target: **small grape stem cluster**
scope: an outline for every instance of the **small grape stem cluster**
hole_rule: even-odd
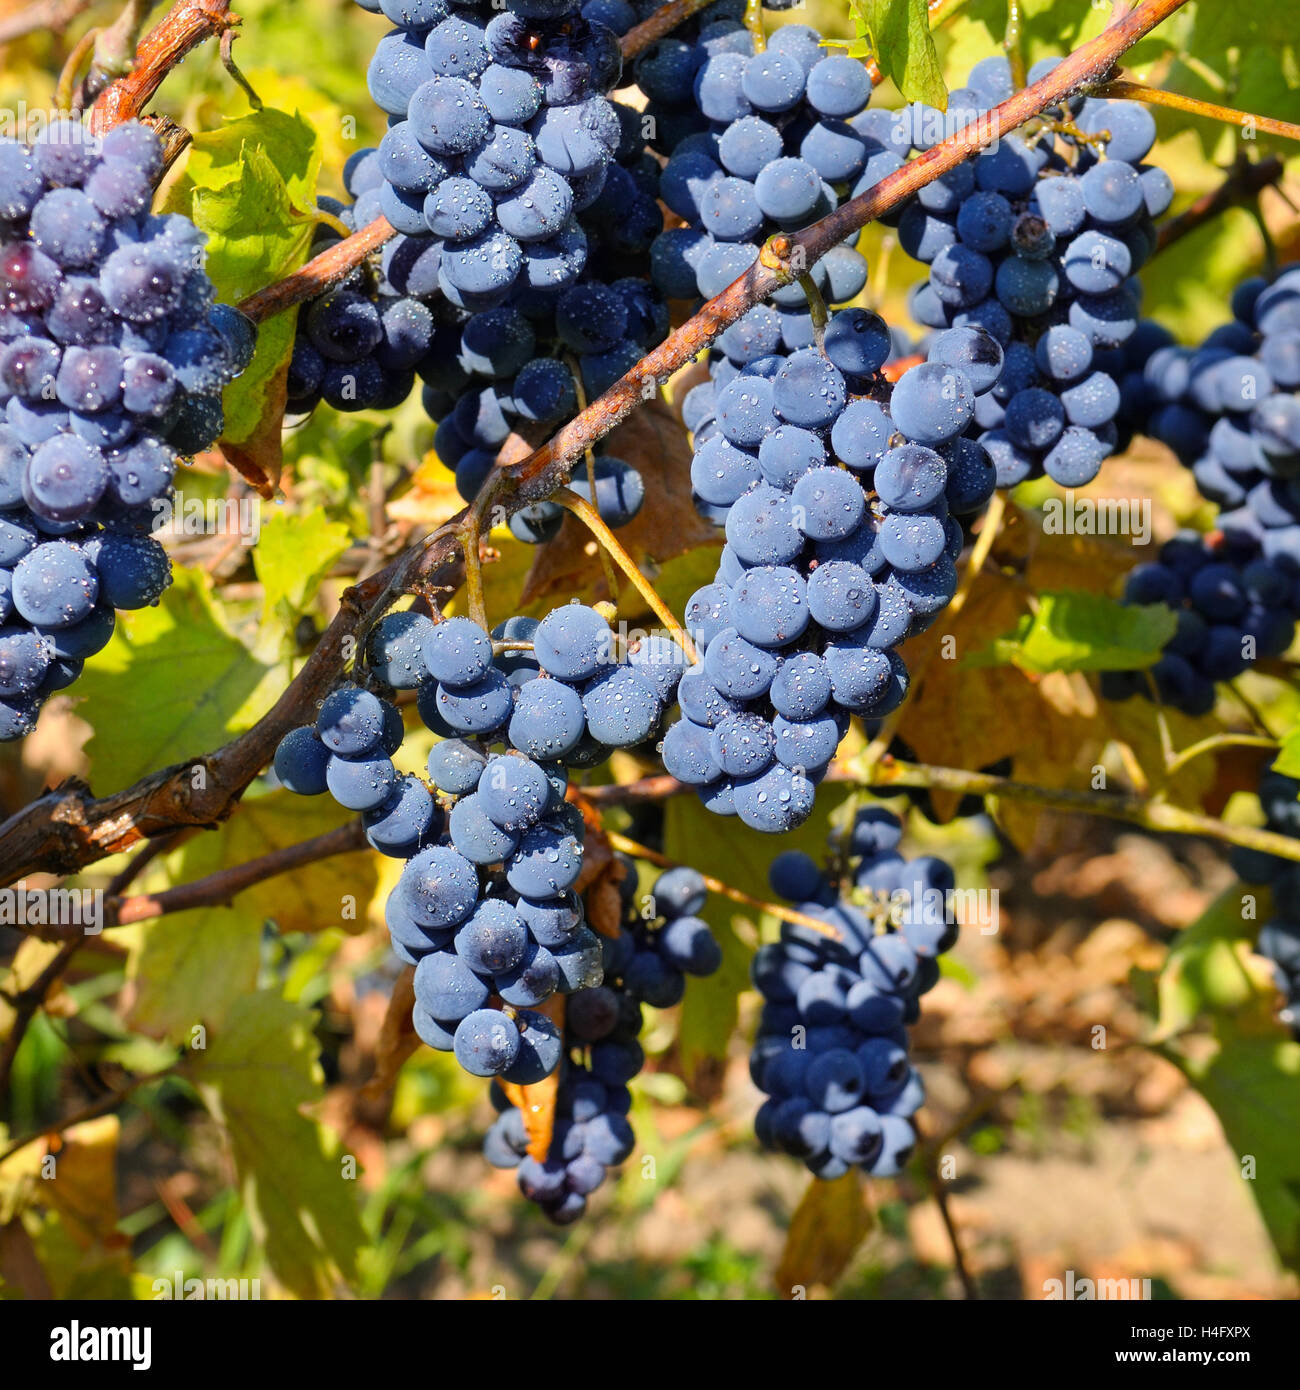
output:
[[[521,1192],[557,1224],[569,1224],[585,1212],[588,1197],[633,1150],[636,1138],[627,1118],[632,1100],[627,1086],[643,1068],[646,1056],[638,1039],[644,1027],[643,1004],[658,1009],[672,1007],[683,999],[688,976],[707,977],[721,966],[722,952],[708,925],[698,916],[707,901],[704,877],[689,868],[672,868],[659,876],[646,896],[639,895],[636,865],[625,858],[619,883],[623,921],[614,934],[601,938],[603,980],[569,995],[564,1012],[563,1045],[549,1134],[532,1134],[525,1113],[513,1103],[506,1090],[494,1083],[490,1091],[499,1116],[484,1138],[484,1155],[495,1167],[516,1169]]]
[[[933,856],[906,860],[899,851],[902,823],[884,808],[872,806],[858,811],[835,855],[835,879],[801,851],[787,851],[774,859],[769,875],[773,891],[837,926],[838,941],[783,923],[778,941],[762,946],[753,960],[752,979],[765,1001],[749,1067],[755,1084],[768,1096],[754,1120],[761,1145],[800,1158],[816,1177],[830,1181],[857,1167],[876,1177],[894,1176],[904,1168],[917,1140],[912,1118],[925,1099],[923,1083],[909,1061],[907,1027],[919,1017],[919,999],[939,978],[938,956],[953,945],[958,929],[951,913],[952,869]]]

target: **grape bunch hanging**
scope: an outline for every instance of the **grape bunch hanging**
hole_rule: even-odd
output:
[[[238,310],[217,304],[203,264],[203,236],[186,217],[150,215],[154,184],[162,169],[162,147],[150,128],[128,121],[99,139],[70,117],[46,125],[29,145],[0,138],[0,602],[0,742],[29,734],[45,699],[75,682],[86,660],[110,641],[117,611],[156,603],[171,579],[169,559],[151,531],[166,520],[178,461],[212,445],[222,428],[221,391],[251,360],[256,330]]]

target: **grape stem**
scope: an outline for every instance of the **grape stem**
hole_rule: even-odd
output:
[[[744,15],[744,24],[749,33],[756,53],[765,51],[766,45],[766,38],[763,21],[763,12],[762,0],[746,0]]]
[[[701,873],[701,877],[709,890],[732,901],[786,921],[806,927],[829,939],[842,940],[841,932],[825,922],[796,910],[758,899],[715,878]],[[644,860],[662,869],[682,868],[677,862],[652,849],[613,831],[605,831],[605,837],[612,847],[634,858]]]
[[[1126,79],[1111,79],[1093,93],[1099,97],[1138,101],[1233,125],[1251,132],[1256,131],[1300,142],[1300,125],[1234,109]]]
[[[819,354],[825,356],[824,338],[829,316],[825,300],[810,274],[805,272],[798,276],[798,280],[805,297],[812,323],[814,347]]]
[[[590,530],[603,550],[624,573],[660,621],[671,633],[692,664],[698,664],[699,657],[692,641],[651,583],[641,573],[638,567],[591,504],[567,487],[560,487],[554,494],[554,500],[571,512]],[[617,584],[611,591],[611,598],[617,599]]]
[[[155,95],[168,74],[198,45],[238,25],[240,21],[229,13],[229,0],[176,0],[172,7],[137,45],[132,69],[108,85],[96,98],[90,114],[90,126],[93,133],[102,134],[124,121],[138,117]]]
[[[1022,21],[1020,0],[1007,0],[1007,21],[1004,33],[1003,46],[1010,64],[1013,83],[1017,88],[1023,87],[1026,79],[1026,67],[1022,39]]]
[[[482,576],[482,561],[480,551],[480,529],[478,513],[470,509],[461,524],[460,532],[465,574],[465,585],[469,615],[485,633],[490,633]]]
[[[1239,160],[1219,187],[1201,196],[1175,217],[1163,223],[1158,230],[1157,254],[1231,207],[1252,202],[1264,188],[1276,186],[1284,173],[1284,163],[1274,155],[1258,161]]]
[[[181,1064],[178,1062],[169,1067],[133,1078],[125,1086],[113,1089],[53,1124],[14,1141],[0,1152],[0,1166],[22,1149],[44,1138],[56,1136],[81,1123],[109,1112],[128,1099],[137,1090],[146,1085],[165,1080],[178,1074]]]
[[[54,108],[64,113],[74,109],[78,77],[94,50],[99,31],[92,28],[77,41],[62,68],[56,84],[54,99]]]
[[[617,604],[619,591],[618,575],[608,550],[597,541],[596,547],[610,600]],[[580,411],[586,409],[588,402],[580,367],[571,355],[566,354],[565,359],[572,376],[577,404]],[[594,447],[589,447],[585,452],[585,464],[589,495],[594,506],[596,494],[595,456]]]
[[[1224,732],[1207,736],[1180,751],[1167,761],[1165,771],[1170,778],[1192,761],[1207,753],[1213,753],[1228,747],[1254,747],[1276,751],[1279,746],[1277,741],[1270,737],[1247,733]]]

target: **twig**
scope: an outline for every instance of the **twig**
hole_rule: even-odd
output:
[[[1166,775],[1171,777],[1199,756],[1232,746],[1264,748],[1276,751],[1278,744],[1274,738],[1250,734],[1226,732],[1208,736],[1179,751],[1166,765]]]
[[[101,1097],[51,1125],[14,1141],[0,1153],[0,1165],[25,1147],[42,1139],[61,1134],[76,1125],[110,1111],[130,1097],[133,1092],[145,1085],[166,1079],[176,1074],[180,1064],[176,1063],[170,1067],[135,1078],[123,1087],[111,1090]]]
[[[1253,200],[1263,188],[1276,185],[1283,176],[1285,164],[1274,155],[1255,162],[1240,161],[1218,188],[1201,196],[1179,214],[1161,225],[1158,232],[1157,251],[1163,251],[1186,235],[1229,208]]]
[[[321,252],[295,273],[247,297],[238,307],[255,322],[259,323],[296,305],[317,297],[344,279],[373,252],[397,233],[384,217],[380,216],[364,228]]]
[[[625,60],[635,57],[691,17],[711,4],[714,0],[671,0],[645,20],[628,31],[623,37],[621,44],[622,53]]]
[[[598,542],[628,578],[657,617],[672,634],[692,664],[698,663],[699,658],[693,643],[652,585],[641,572],[592,505],[565,486],[554,493],[555,500],[575,515],[592,533]],[[617,600],[616,589],[610,597]]]
[[[84,937],[80,936],[64,943],[29,986],[9,998],[14,1014],[9,1034],[0,1046],[0,1095],[6,1094],[8,1090],[13,1064],[30,1022],[44,1005],[47,995],[64,973],[78,949],[84,944]]]
[[[743,21],[745,26],[749,33],[755,53],[762,52],[766,49],[766,37],[764,28],[762,0],[746,0]]]
[[[841,933],[827,923],[802,912],[756,898],[708,875],[700,874],[709,890],[730,900],[784,920],[807,927],[830,939],[841,940]],[[606,830],[605,837],[613,848],[664,869],[680,867],[677,862],[616,832]]]
[[[1112,79],[1094,93],[1099,97],[1134,100],[1229,124],[1251,131],[1258,131],[1292,140],[1300,140],[1300,125],[1265,116],[1248,113],[1126,79]]]
[[[126,890],[155,858],[162,854],[170,852],[190,832],[177,830],[174,834],[161,836],[148,842],[123,868],[109,883],[104,890],[106,899],[110,900],[122,896]]]
[[[316,863],[333,856],[365,849],[367,844],[362,823],[359,818],[333,830],[251,860],[156,894],[144,894],[105,902],[105,925],[109,927],[124,925],[198,907],[227,904],[239,893],[258,883],[308,864]]]
[[[0,44],[5,44],[40,30],[52,32],[61,32],[80,14],[91,7],[95,0],[38,0],[24,8],[0,18]]]
[[[1064,788],[1046,788],[988,774],[922,764],[902,762],[886,756],[878,765],[863,770],[858,779],[874,786],[934,788],[984,797],[992,796],[1032,803],[1053,809],[1121,820],[1154,831],[1205,836],[1300,863],[1300,839],[1253,827],[1232,824],[1180,808],[1160,800],[1113,793],[1101,793]]]
[[[968,1267],[956,1223],[951,1211],[947,1186],[939,1171],[937,1146],[926,1141],[915,1118],[913,1124],[922,1143],[922,1161],[931,1192],[940,1213],[952,1249],[954,1267],[963,1288],[964,1297],[971,1302],[980,1298],[978,1287]]]
[[[142,38],[136,50],[133,69],[112,83],[97,97],[91,110],[90,125],[94,133],[101,134],[124,121],[139,116],[156,93],[168,73],[198,45],[238,24],[238,19],[229,13],[229,0],[178,0],[160,22]]]

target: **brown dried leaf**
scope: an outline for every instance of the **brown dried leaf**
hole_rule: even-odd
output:
[[[873,1223],[858,1170],[852,1171],[830,1182],[812,1178],[790,1222],[786,1243],[774,1276],[776,1287],[782,1297],[805,1297],[809,1285],[831,1285],[844,1271]]]
[[[549,1151],[554,1127],[558,1091],[559,1070],[534,1085],[523,1086],[502,1082],[502,1089],[507,1097],[523,1114],[525,1129],[529,1139],[528,1153],[539,1162],[544,1161]],[[565,1006],[563,995],[555,994],[535,1010],[546,1015],[563,1031]]]
[[[273,498],[280,479],[283,462],[282,436],[283,420],[287,396],[287,379],[289,364],[287,359],[268,382],[265,408],[253,433],[242,441],[218,440],[218,448],[229,464],[266,500]]]
[[[64,1219],[66,1228],[84,1249],[94,1244],[111,1246],[120,1242],[115,1230],[118,1219],[116,1188],[116,1160],[120,1128],[119,1117],[108,1114],[71,1127],[63,1133],[61,1146],[55,1152],[55,1177],[42,1187],[43,1194]]]
[[[715,529],[699,515],[693,503],[690,479],[691,451],[679,415],[658,396],[612,432],[605,443],[609,452],[638,468],[645,486],[645,501],[637,518],[616,533],[619,541],[644,572],[653,576],[655,566],[717,538]],[[520,602],[525,604],[559,592],[566,597],[604,591],[600,561],[588,531],[570,515],[556,539],[538,550]]]
[[[362,1096],[368,1100],[380,1099],[393,1085],[403,1065],[419,1046],[419,1039],[414,1030],[412,1019],[412,1009],[415,1001],[414,988],[414,967],[408,965],[403,968],[394,985],[380,1031],[375,1053],[375,1071],[362,1089]]]

